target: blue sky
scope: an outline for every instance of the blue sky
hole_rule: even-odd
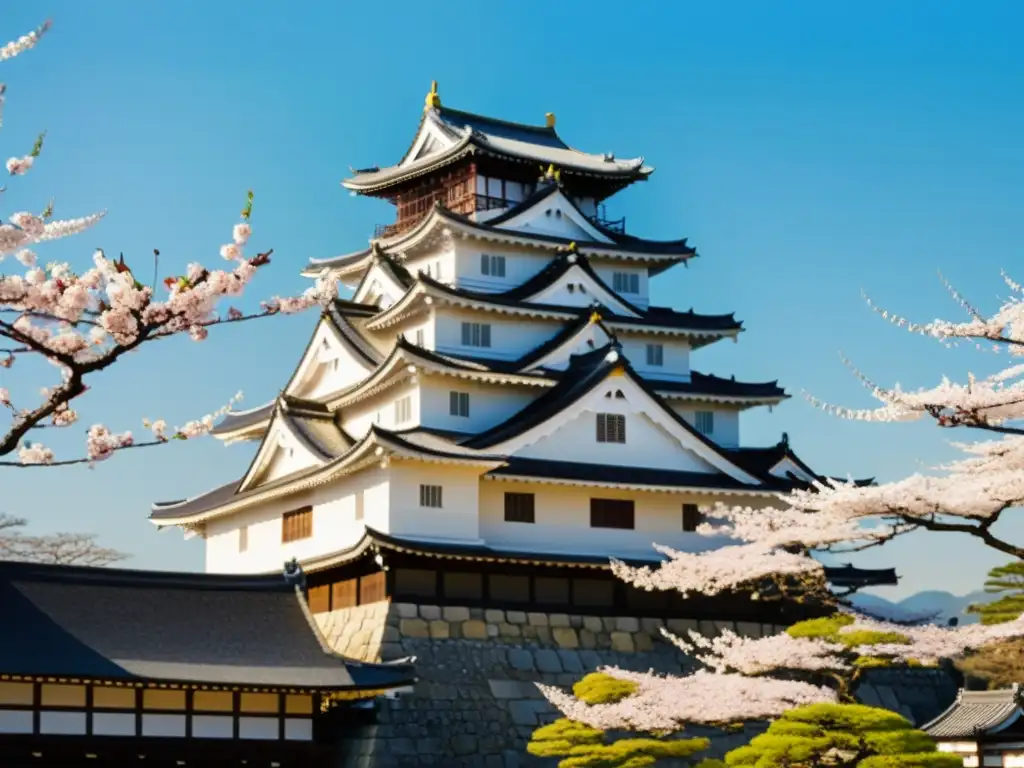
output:
[[[657,280],[654,301],[707,312],[736,311],[748,328],[738,345],[722,344],[694,355],[698,369],[752,380],[779,379],[796,397],[773,413],[754,413],[742,425],[745,444],[771,444],[786,430],[799,453],[823,472],[893,479],[954,455],[946,441],[968,437],[922,425],[874,425],[844,422],[814,410],[798,396],[802,388],[843,405],[871,404],[836,355],[840,349],[875,379],[915,386],[993,366],[993,360],[943,348],[892,329],[866,309],[859,291],[917,319],[957,315],[935,276],[940,271],[977,302],[993,308],[1002,293],[998,270],[1020,264],[1019,216],[1024,204],[1024,52],[1017,39],[1024,12],[1018,3],[833,2],[507,3],[289,3],[186,2],[170,3],[49,1],[5,7],[3,37],[15,38],[51,15],[56,26],[40,48],[1,67],[9,89],[2,139],[5,157],[27,151],[38,131],[48,129],[45,153],[30,175],[9,185],[4,210],[40,210],[52,196],[62,217],[108,208],[108,218],[89,234],[40,249],[42,258],[85,263],[97,245],[148,266],[154,246],[163,251],[162,274],[175,273],[193,259],[215,264],[249,186],[256,191],[253,246],[275,249],[274,264],[260,275],[251,298],[304,289],[298,270],[306,259],[356,250],[393,211],[384,203],[352,198],[338,184],[350,168],[396,162],[412,137],[430,79],[437,79],[446,105],[538,124],[554,110],[562,136],[583,150],[644,157],[658,169],[651,180],[611,199],[608,213],[626,217],[630,233],[657,238],[689,237],[703,257]],[[242,472],[253,449],[207,441],[129,452],[95,469],[6,470],[0,488],[3,511],[31,517],[34,529],[98,531],[104,542],[132,553],[132,567],[201,568],[201,543],[156,530],[146,521],[150,502],[192,495]],[[178,423],[214,409],[242,388],[250,407],[268,400],[287,379],[316,319],[308,316],[228,327],[201,345],[180,339],[152,346],[96,379],[80,409],[85,421],[137,429],[143,415]],[[856,559],[865,566],[895,565],[905,580],[889,597],[929,588],[969,591],[1003,558],[964,537],[936,536],[902,541]],[[51,373],[26,367],[0,373],[0,387],[35,390]],[[52,444],[67,453],[82,449],[77,433]],[[1024,523],[1001,527],[1005,537],[1024,539]]]

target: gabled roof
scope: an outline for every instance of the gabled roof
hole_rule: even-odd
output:
[[[447,463],[467,463],[489,469],[501,463],[501,458],[452,445],[446,449],[432,448],[412,443],[399,434],[372,424],[367,434],[343,452],[318,464],[275,479],[269,482],[242,490],[241,481],[237,480],[185,500],[154,503],[149,518],[157,526],[178,525],[192,525],[256,502],[286,497],[329,482],[337,477],[352,473],[390,457]]]
[[[530,552],[496,548],[483,544],[474,543],[464,544],[444,542],[415,540],[383,533],[367,527],[361,539],[349,547],[304,563],[305,570],[312,573],[352,561],[368,553],[379,551],[390,551],[418,555],[440,559],[479,561],[494,563],[529,565],[558,565],[585,569],[610,570],[610,557],[605,556],[553,551],[538,551],[532,548]],[[887,584],[889,570],[857,569],[837,569],[825,566],[825,575],[831,582],[836,574],[843,578],[854,576],[866,584]],[[622,558],[623,562],[633,566],[653,566],[665,561],[652,551],[651,558]]]
[[[482,155],[540,167],[555,165],[564,173],[572,176],[596,178],[622,184],[646,178],[654,169],[643,165],[643,158],[620,160],[609,154],[601,155],[585,153],[570,147],[558,135],[554,127],[538,126],[510,122],[458,110],[438,106],[424,111],[415,138],[399,164],[382,168],[376,167],[353,171],[354,175],[341,183],[347,188],[365,194],[380,193],[395,185],[433,172],[470,155]],[[415,157],[412,150],[423,143],[425,133],[430,133],[437,146],[424,154]]]
[[[261,689],[323,691],[343,689],[370,691],[408,686],[416,680],[410,666],[367,664],[347,660],[330,651],[313,622],[302,594],[301,571],[297,581],[280,573],[270,576],[232,576],[0,562],[0,603],[4,608],[4,631],[0,633],[0,673],[20,677],[142,682],[171,682],[183,685],[204,685]]]
[[[685,239],[661,241],[640,238],[606,229],[582,212],[571,198],[563,194],[557,183],[543,186],[533,195],[504,213],[480,223],[467,216],[456,214],[438,204],[420,222],[406,232],[371,242],[384,253],[400,255],[445,229],[468,237],[530,247],[557,250],[575,242],[580,253],[587,256],[648,262],[651,274],[655,275],[677,263],[696,257],[696,251]],[[563,237],[542,232],[508,228],[503,225],[533,208],[545,206],[556,195],[559,203],[570,206],[600,232],[604,240],[591,240]],[[308,277],[316,277],[326,268],[341,276],[360,274],[368,268],[373,251],[371,247],[350,254],[322,259],[311,259],[302,274]]]
[[[777,479],[749,472],[713,441],[699,432],[666,404],[632,368],[624,357],[614,349],[608,352],[601,350],[574,358],[574,363],[559,383],[509,419],[460,443],[475,450],[514,453],[515,449],[506,447],[575,405],[611,377],[620,377],[638,387],[651,405],[672,429],[692,446],[692,450],[708,463],[727,475],[750,487],[763,486],[771,491],[778,488]]]
[[[587,307],[532,303],[518,299],[518,289],[503,293],[485,293],[454,288],[421,273],[403,298],[366,322],[366,329],[380,331],[397,323],[431,303],[442,302],[448,305],[503,314],[577,322],[580,318],[589,318],[595,308]],[[654,306],[641,310],[637,317],[602,310],[603,321],[610,327],[622,330],[634,329],[673,335],[683,335],[709,340],[735,335],[742,331],[742,323],[736,320],[734,314],[704,315],[692,311],[680,312],[667,308]]]
[[[1009,689],[986,691],[974,691],[960,690],[955,701],[946,711],[921,728],[935,739],[952,740],[972,740],[985,736],[991,736],[1021,720],[1024,691],[1020,683]]]

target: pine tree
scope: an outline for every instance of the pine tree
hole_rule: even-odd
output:
[[[991,570],[985,583],[985,591],[992,594],[1007,593],[992,602],[969,605],[968,612],[979,615],[983,624],[990,625],[1012,621],[1024,613],[1024,560],[1019,560],[1003,566],[996,567]]]
[[[809,768],[813,766],[828,766],[832,768],[961,768],[961,757],[937,752],[934,742],[926,733],[915,729],[906,718],[888,710],[855,704],[814,704],[789,711],[771,724],[766,732],[754,738],[749,744],[729,752],[724,759],[724,766],[762,768],[785,766],[792,768]],[[700,768],[713,768],[713,761],[705,761]]]
[[[659,738],[655,735],[647,737],[625,738],[612,742],[608,741],[605,732],[564,718],[535,730],[528,748],[529,753],[539,757],[561,757],[558,768],[641,768],[655,764],[661,758],[688,757],[707,748],[710,742],[705,738]],[[602,673],[591,673],[574,685],[573,692],[578,699],[591,705],[613,703],[632,695],[637,687],[633,684]]]

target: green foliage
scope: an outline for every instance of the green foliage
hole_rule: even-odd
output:
[[[792,625],[785,631],[794,638],[820,639],[843,645],[848,648],[854,648],[859,646],[881,644],[910,644],[910,639],[901,633],[864,630],[845,632],[840,631],[855,622],[854,617],[848,614],[836,614],[828,617],[806,620]],[[882,660],[867,661],[870,657],[861,657],[866,660],[860,666],[883,666]]]
[[[914,728],[905,718],[891,711],[857,704],[816,704],[791,710],[770,725],[766,732],[756,737],[747,745],[729,752],[724,760],[728,768],[772,768],[783,765],[799,768],[815,766],[829,766],[840,768],[960,768],[961,762],[959,758],[937,752],[933,741],[927,734]]]
[[[573,693],[580,700],[591,705],[617,702],[634,693],[637,687],[634,682],[618,679],[602,673],[590,673],[573,685]]]
[[[562,757],[558,768],[645,768],[664,758],[686,758],[710,746],[706,738],[664,739],[645,737],[620,739],[609,743],[604,732],[570,720],[562,718],[535,731],[527,748],[530,754],[540,757]],[[593,673],[586,676],[574,685],[573,690],[578,699],[592,705],[618,702],[636,691],[636,684],[600,673]]]
[[[991,625],[1012,621],[1024,613],[1024,561],[1017,561],[1006,565],[995,567],[989,572],[985,587],[986,592],[998,594],[1007,593],[998,599],[988,603],[974,604],[968,607],[967,612],[979,615],[982,624]]]
[[[991,688],[1002,688],[1024,680],[1024,639],[1014,639],[991,644],[956,662],[957,668],[966,675],[987,681]]]
[[[801,621],[790,626],[786,631],[791,637],[798,638],[831,639],[838,635],[840,629],[854,623],[854,618],[847,614],[836,614],[832,616]]]

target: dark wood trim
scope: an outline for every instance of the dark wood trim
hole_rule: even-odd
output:
[[[232,691],[232,740],[239,740],[240,736],[241,699],[241,693],[237,691]]]
[[[285,740],[286,700],[286,695],[278,692],[278,739],[283,742]]]
[[[40,734],[41,730],[41,715],[42,683],[37,682],[33,684],[33,724],[32,728],[34,734]]]
[[[185,709],[186,719],[186,729],[185,738],[193,738],[193,721],[194,711],[193,707],[194,699],[194,690],[187,690],[186,693]]]
[[[88,684],[86,686],[85,698],[86,714],[86,734],[92,737],[93,733],[94,694],[95,686]]]
[[[135,735],[140,738],[143,736],[143,722],[144,700],[144,688],[135,688]]]

